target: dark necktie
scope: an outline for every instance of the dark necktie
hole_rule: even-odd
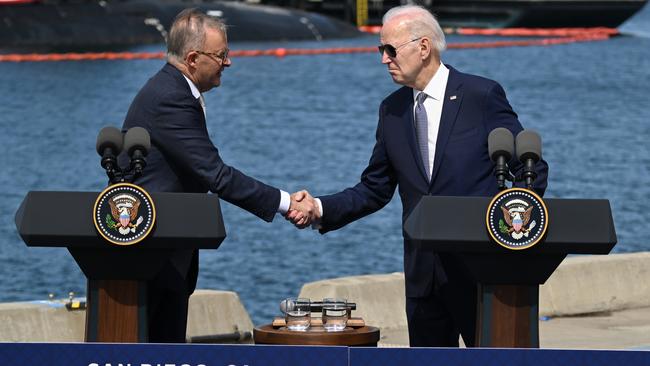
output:
[[[415,118],[415,123],[418,145],[422,159],[425,171],[427,175],[427,180],[431,180],[431,173],[429,170],[428,131],[428,120],[425,108],[423,104],[427,96],[424,92],[420,92],[416,97]]]

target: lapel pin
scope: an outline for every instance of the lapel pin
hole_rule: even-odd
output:
[[[458,97],[455,95],[451,96],[450,95],[450,100],[454,100]]]

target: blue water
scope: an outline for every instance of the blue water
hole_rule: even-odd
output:
[[[647,232],[650,219],[650,110],[650,9],[645,9],[621,28],[625,35],[607,41],[540,47],[451,50],[443,54],[443,60],[461,70],[500,80],[525,127],[538,130],[543,136],[545,157],[551,167],[547,197],[574,198],[608,198],[612,204],[619,242],[613,252],[650,251]],[[206,94],[209,130],[225,161],[250,175],[290,192],[305,188],[316,194],[333,193],[356,183],[373,147],[378,103],[395,88],[377,54],[345,54],[316,56],[237,58],[223,76],[223,87]],[[26,248],[16,233],[13,214],[29,190],[100,191],[106,180],[93,147],[98,130],[105,125],[120,126],[131,100],[142,84],[162,66],[161,60],[32,63],[0,63],[0,144],[3,152],[0,179],[0,302],[45,299],[50,292],[65,298],[69,291],[85,295],[85,279],[65,248]],[[385,209],[324,237],[310,230],[297,231],[280,216],[271,225],[236,207],[222,203],[228,237],[218,251],[202,251],[199,287],[237,291],[256,324],[267,322],[277,313],[280,299],[298,294],[303,283],[330,277],[402,271],[401,205],[397,197]],[[342,41],[259,44],[249,43],[230,44],[233,49],[366,46],[378,43],[375,35]],[[162,45],[134,49],[138,51],[162,51]],[[463,42],[469,39],[450,35],[449,42]]]

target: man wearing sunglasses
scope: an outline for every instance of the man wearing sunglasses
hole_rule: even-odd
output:
[[[384,15],[379,50],[382,62],[395,82],[403,86],[383,100],[379,108],[379,120],[376,132],[376,142],[369,163],[357,185],[335,194],[319,197],[321,218],[318,226],[321,233],[338,229],[385,206],[391,199],[397,186],[402,201],[404,222],[423,195],[466,196],[492,196],[498,192],[487,145],[488,135],[496,127],[506,127],[515,135],[523,129],[498,82],[463,73],[441,62],[441,53],[446,47],[444,34],[435,18],[424,8],[408,5],[391,9]],[[410,346],[459,347],[459,332],[467,346],[474,346],[476,285],[464,271],[461,263],[452,254],[436,253],[404,238],[404,257],[406,308]],[[546,188],[547,164],[541,160],[536,167],[538,175],[535,188],[541,195]],[[519,174],[523,165],[514,159],[508,163],[513,174]]]
[[[177,16],[169,32],[167,62],[160,71],[149,80],[133,100],[124,122],[123,130],[138,126],[143,127],[150,133],[152,145],[147,157],[147,164],[141,177],[137,178],[134,183],[142,186],[150,192],[170,192],[217,193],[219,197],[252,213],[265,221],[272,221],[276,213],[285,214],[289,208],[304,212],[306,225],[314,214],[314,206],[306,200],[298,203],[287,193],[256,180],[225,164],[209,137],[206,125],[206,109],[202,94],[220,85],[223,71],[231,65],[225,25],[220,21],[194,9],[186,9]],[[185,342],[188,300],[195,287],[198,273],[198,250],[178,250],[154,279],[148,282],[148,342],[181,343]],[[121,165],[128,164],[128,159],[121,155],[120,160]]]

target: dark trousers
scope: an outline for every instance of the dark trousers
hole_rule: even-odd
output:
[[[406,312],[407,316],[410,347],[459,347],[458,336],[462,335],[466,347],[473,347],[475,343],[476,307],[476,285],[471,282],[460,283],[448,283],[433,291],[426,297],[406,297]]]
[[[198,250],[188,254],[187,260],[183,260],[185,265],[179,266],[171,261],[167,262],[161,271],[154,279],[147,282],[148,304],[148,342],[153,343],[185,343],[188,311],[189,296],[193,293],[196,283],[198,271]]]

